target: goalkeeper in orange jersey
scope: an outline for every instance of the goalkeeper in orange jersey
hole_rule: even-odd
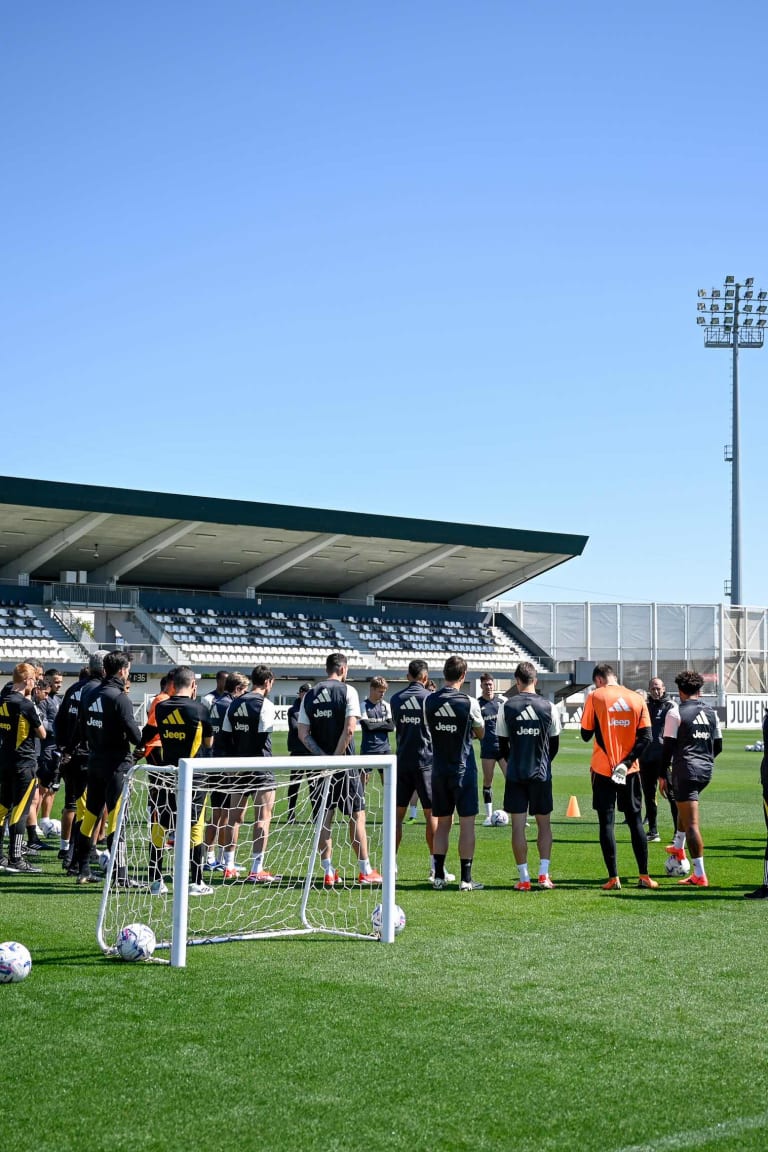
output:
[[[597,812],[600,832],[600,843],[608,874],[605,890],[617,890],[621,888],[618,870],[614,822],[616,808],[626,816],[639,873],[638,887],[648,889],[657,888],[659,884],[648,875],[648,845],[642,822],[642,788],[638,758],[651,739],[651,724],[647,706],[641,696],[619,684],[613,666],[601,662],[593,668],[594,692],[587,696],[581,723],[581,736],[586,743],[595,739],[591,762],[593,809]]]

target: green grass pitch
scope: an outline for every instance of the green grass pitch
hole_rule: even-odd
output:
[[[748,1152],[768,1147],[766,1032],[768,903],[743,901],[743,893],[760,883],[765,836],[758,776],[760,756],[742,751],[752,733],[730,733],[701,811],[711,889],[689,891],[663,876],[664,846],[672,834],[667,806],[660,807],[661,844],[650,845],[650,869],[662,884],[658,892],[638,892],[629,836],[618,829],[622,892],[602,893],[604,870],[589,798],[588,749],[568,731],[555,764],[556,800],[551,892],[517,893],[508,829],[479,827],[474,875],[488,886],[480,893],[430,890],[422,822],[405,827],[397,897],[408,924],[393,946],[323,937],[304,937],[191,949],[186,971],[155,965],[122,965],[101,958],[93,938],[99,893],[75,888],[52,858],[41,877],[0,876],[0,939],[20,939],[33,953],[33,971],[24,984],[1,987],[0,1146],[10,1152],[32,1150],[276,1150],[515,1150]],[[582,818],[568,821],[564,815],[569,795],[578,797]],[[455,831],[448,866],[456,863]]]

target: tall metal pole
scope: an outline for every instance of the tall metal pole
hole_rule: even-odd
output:
[[[741,542],[740,519],[740,463],[739,440],[739,389],[738,366],[739,336],[739,293],[741,286],[738,282],[735,287],[732,363],[732,498],[731,521],[731,606],[742,605],[741,582]]]

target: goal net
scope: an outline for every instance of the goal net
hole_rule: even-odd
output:
[[[395,760],[394,756],[316,757],[258,759],[200,759],[180,761],[179,767],[136,766],[126,778],[115,841],[119,850],[109,860],[97,927],[97,939],[104,953],[114,953],[118,932],[129,923],[148,924],[157,938],[157,948],[175,966],[185,965],[187,946],[320,932],[390,942],[394,939],[395,875]],[[354,814],[361,784],[366,798],[364,816]],[[365,881],[368,866],[382,876],[375,883]]]

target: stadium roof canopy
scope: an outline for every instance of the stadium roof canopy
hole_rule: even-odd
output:
[[[263,594],[328,597],[352,601],[380,599],[474,607],[582,553],[588,537],[540,531],[529,531],[391,516],[6,477],[0,477],[0,580],[60,581],[61,572],[87,572],[87,583],[213,590],[244,595]]]

